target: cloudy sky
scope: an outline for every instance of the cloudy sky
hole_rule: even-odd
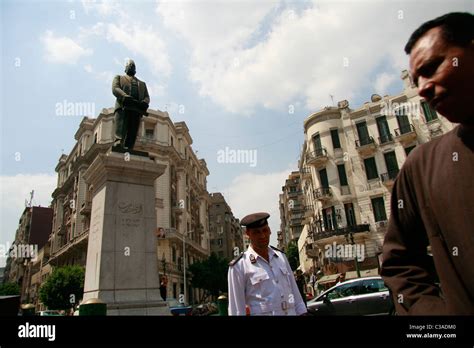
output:
[[[270,211],[274,243],[279,224],[278,195],[289,172],[295,169],[303,140],[303,121],[309,114],[343,99],[349,100],[351,107],[358,107],[370,98],[371,94],[395,94],[401,91],[400,71],[408,67],[403,47],[412,31],[425,21],[451,11],[474,11],[472,0],[418,1],[280,1],[273,0],[189,1],[23,1],[3,0],[0,5],[1,13],[0,172],[0,244],[11,242],[30,191],[35,190],[33,205],[49,206],[56,181],[55,165],[62,152],[68,154],[74,144],[74,135],[84,114],[61,113],[59,106],[65,103],[87,103],[94,118],[105,107],[112,107],[111,81],[114,75],[122,73],[125,58],[133,58],[137,65],[137,76],[146,82],[151,95],[151,108],[169,112],[173,121],[186,121],[194,141],[193,148],[209,167],[208,192],[222,191],[237,218],[254,211]],[[226,150],[256,150],[256,163],[221,163],[218,153]],[[0,267],[6,262],[0,258]]]

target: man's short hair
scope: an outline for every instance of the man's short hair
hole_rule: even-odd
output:
[[[452,12],[423,23],[420,27],[413,32],[405,47],[405,52],[409,54],[418,40],[428,31],[431,29],[439,26],[442,30],[444,39],[448,42],[455,45],[463,47],[467,46],[474,38],[474,15],[466,12]]]

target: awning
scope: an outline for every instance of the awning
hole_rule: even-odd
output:
[[[379,276],[379,272],[378,268],[374,268],[374,269],[365,270],[361,270],[360,272],[360,276],[363,277]],[[358,278],[357,273],[357,271],[348,271],[350,272],[346,272],[345,280],[346,278],[346,280]]]
[[[324,284],[336,281],[340,274],[341,273],[336,273],[338,274],[327,275],[320,278],[316,283],[319,284]]]

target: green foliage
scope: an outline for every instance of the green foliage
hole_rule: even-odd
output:
[[[292,241],[288,245],[286,253],[290,266],[293,271],[295,271],[299,265],[299,256],[298,247],[296,242]]]
[[[83,267],[77,266],[66,266],[64,267],[56,268],[51,275],[41,287],[39,294],[40,301],[49,309],[58,310],[68,309],[78,304],[83,295],[84,287],[84,281],[85,271]]]
[[[210,257],[202,261],[195,262],[188,267],[188,270],[192,276],[191,285],[196,288],[200,288],[205,290],[213,296],[218,296],[220,292],[227,292],[227,281],[228,261],[223,258],[219,258],[215,253],[211,253]]]
[[[8,282],[1,285],[0,286],[0,296],[19,295],[20,295],[20,288],[18,284],[12,282]]]

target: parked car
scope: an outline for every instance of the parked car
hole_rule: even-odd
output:
[[[335,285],[307,303],[308,311],[314,315],[389,315],[393,313],[394,306],[389,290],[380,276],[368,277],[349,280]]]

